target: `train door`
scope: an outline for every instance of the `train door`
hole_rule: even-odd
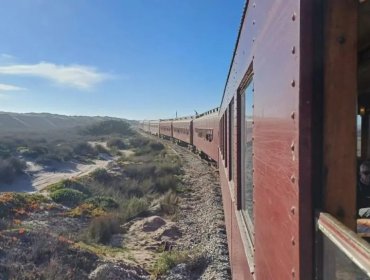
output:
[[[370,279],[370,246],[368,242],[370,235],[370,205],[359,205],[360,201],[368,194],[370,203],[370,132],[369,126],[370,112],[370,1],[325,0],[323,8],[322,65],[322,119],[321,147],[317,150],[322,151],[322,156],[320,196],[315,199],[320,202],[316,207],[318,211],[316,224],[317,232],[316,279]],[[369,215],[363,215],[362,209],[368,208]],[[361,184],[369,188],[364,192],[360,189]],[[365,184],[368,179],[369,184]]]

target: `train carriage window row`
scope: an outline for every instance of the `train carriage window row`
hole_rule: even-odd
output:
[[[190,133],[189,129],[185,128],[173,128],[173,131],[177,133],[189,135]]]

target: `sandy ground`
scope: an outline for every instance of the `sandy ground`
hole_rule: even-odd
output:
[[[51,184],[55,183],[63,179],[67,179],[82,176],[87,174],[98,168],[107,168],[108,164],[117,159],[107,154],[99,154],[99,160],[93,160],[94,164],[84,164],[77,162],[57,163],[50,167],[45,168],[32,162],[27,162],[27,166],[26,174],[20,177],[10,184],[0,184],[0,192],[34,192],[39,191]],[[125,156],[129,156],[135,153],[131,150],[120,150]],[[106,142],[92,142],[91,140],[90,144],[95,146],[95,145],[99,144],[108,149]]]
[[[94,164],[84,164],[76,162],[72,162],[66,163],[56,164],[51,168],[44,168],[31,162],[27,163],[28,167],[25,175],[22,176],[16,180],[11,184],[0,184],[0,192],[30,192],[39,191],[49,185],[57,182],[61,180],[80,176],[85,175],[91,172],[97,168],[106,168],[111,161],[112,160],[94,160]]]

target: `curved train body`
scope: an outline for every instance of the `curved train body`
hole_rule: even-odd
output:
[[[303,0],[264,1],[246,1],[238,37],[224,91],[220,108],[190,118],[159,121],[159,135],[189,144],[218,163],[221,183],[230,258],[233,279],[370,279],[370,247],[366,240],[370,235],[370,219],[358,219],[356,200],[357,192],[357,163],[370,157],[370,0],[327,0],[321,1]],[[144,121],[141,126],[144,131],[151,132],[149,123]]]

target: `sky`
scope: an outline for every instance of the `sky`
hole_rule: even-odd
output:
[[[46,112],[69,115],[112,116],[138,120],[147,119],[169,118],[190,115],[194,114],[194,110],[200,113],[219,106],[223,92],[236,41],[244,4],[244,0],[57,0],[1,0],[0,16],[0,111],[13,112]]]

